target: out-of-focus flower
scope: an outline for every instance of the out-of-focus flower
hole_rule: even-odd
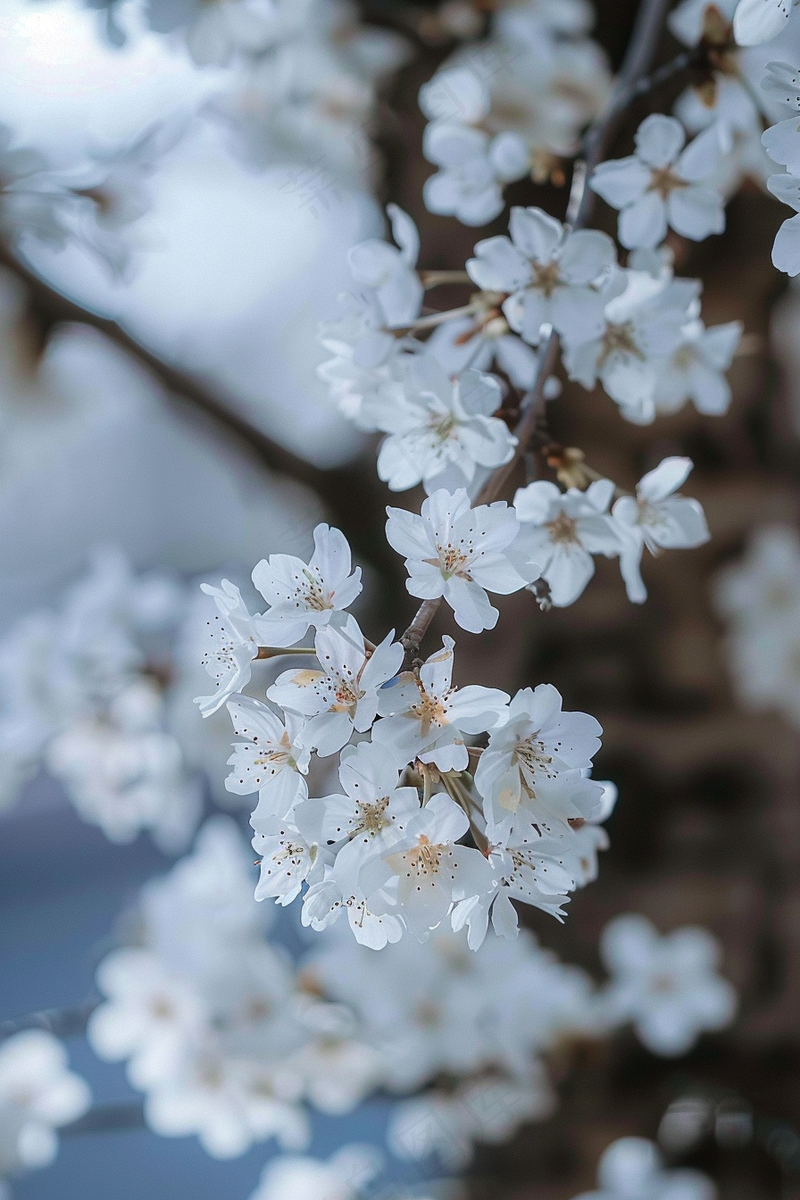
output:
[[[716,973],[720,957],[719,943],[706,929],[686,926],[662,937],[648,920],[640,915],[630,914],[615,918],[606,926],[601,939],[601,951],[604,962],[613,977],[602,1000],[613,1021],[629,1019],[642,1043],[655,1054],[668,1057],[682,1055],[692,1047],[701,1032],[722,1029],[731,1022],[736,1008],[736,994],[731,984]]]
[[[658,1149],[654,1143],[640,1137],[624,1137],[609,1145],[603,1153],[598,1164],[598,1190],[582,1194],[574,1200],[638,1200],[645,1197],[651,1200],[714,1200],[716,1189],[711,1179],[702,1172],[689,1168],[665,1169]]]

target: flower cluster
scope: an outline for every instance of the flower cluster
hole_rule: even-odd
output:
[[[237,589],[227,582],[213,591],[220,612],[212,625],[208,668],[218,681],[217,693],[198,701],[205,714],[226,702],[238,735],[227,785],[235,794],[259,794],[251,820],[262,872],[255,896],[287,905],[303,892],[303,923],[322,930],[346,912],[355,940],[378,949],[399,939],[407,928],[422,941],[439,926],[470,927],[470,944],[477,947],[484,938],[491,909],[495,926],[507,935],[517,930],[513,897],[561,916],[568,893],[595,877],[594,853],[606,840],[596,823],[609,814],[611,790],[587,778],[599,741],[600,725],[586,714],[562,713],[560,694],[548,684],[519,692],[514,699],[494,688],[453,686],[454,641],[446,637],[441,650],[404,670],[404,648],[390,632],[378,646],[366,640],[355,618],[344,610],[361,588],[346,541],[339,531],[318,525],[310,563],[276,554],[256,566],[252,580],[270,605],[264,614],[249,615]],[[406,560],[409,592],[422,598],[446,598],[460,626],[478,633],[498,620],[486,593],[518,591],[538,576],[515,512],[501,502],[471,509],[466,492],[438,490],[423,504],[422,516],[390,508],[386,535]],[[239,693],[250,682],[253,660],[289,652],[306,654],[314,664],[281,672],[262,700]],[[321,760],[339,754],[338,791],[309,799],[306,779],[312,754]],[[293,645],[313,628],[314,648]],[[488,734],[488,746],[469,745]]]
[[[58,1148],[57,1129],[81,1117],[90,1106],[91,1098],[88,1086],[80,1076],[68,1069],[66,1052],[58,1039],[41,1030],[29,1030],[15,1034],[0,1044],[0,1193],[5,1197],[4,1178],[49,1165],[55,1158]]]
[[[61,610],[33,612],[14,625],[0,645],[0,754],[3,803],[13,802],[25,782],[42,766],[62,783],[82,819],[99,826],[111,841],[129,842],[146,829],[163,849],[174,853],[184,849],[196,826],[201,807],[200,784],[170,726],[168,694],[176,629],[185,616],[187,601],[184,589],[165,575],[134,576],[122,554],[111,550],[97,554],[89,574],[69,591]]]
[[[716,607],[728,623],[727,645],[729,665],[738,696],[747,707],[758,710],[778,711],[794,726],[800,725],[800,537],[792,526],[775,525],[762,528],[754,534],[743,560],[724,569],[718,576],[715,587]]]
[[[504,185],[527,176],[539,182],[561,175],[561,160],[574,154],[580,132],[601,109],[608,96],[610,79],[604,55],[587,35],[592,15],[582,0],[556,5],[529,0],[501,7],[494,13],[489,34],[484,40],[461,47],[420,90],[419,104],[428,121],[423,141],[424,156],[439,169],[425,183],[422,198],[431,212],[452,216],[469,226],[483,226],[502,212]]]
[[[761,87],[779,105],[785,117],[764,132],[762,141],[768,155],[775,162],[785,167],[785,172],[771,175],[767,181],[768,188],[779,200],[793,208],[798,215],[784,221],[776,235],[772,255],[773,265],[793,277],[800,273],[800,131],[798,127],[798,113],[800,109],[800,70],[786,62],[770,62]]]
[[[401,1097],[391,1118],[390,1145],[401,1158],[420,1159],[434,1154],[454,1168],[469,1160],[474,1142],[503,1140],[525,1121],[547,1117],[557,1102],[546,1063],[551,1050],[572,1038],[600,1038],[629,1020],[654,1054],[672,1054],[691,1045],[702,1030],[721,1026],[732,1014],[732,989],[715,974],[716,943],[704,930],[682,929],[661,939],[642,917],[625,916],[607,928],[603,947],[612,978],[601,990],[579,969],[561,963],[526,930],[510,941],[490,931],[477,952],[470,952],[467,930],[454,931],[443,923],[422,943],[405,938],[377,954],[354,941],[342,923],[328,930],[295,960],[281,944],[282,926],[273,929],[271,912],[254,901],[247,850],[231,818],[216,816],[202,826],[194,850],[165,876],[144,886],[133,923],[136,942],[110,952],[100,964],[96,980],[104,1000],[91,1016],[87,1036],[103,1059],[126,1060],[130,1083],[146,1094],[145,1115],[149,1127],[163,1136],[195,1134],[209,1153],[221,1158],[242,1154],[252,1143],[272,1137],[285,1149],[304,1149],[309,1139],[309,1107],[330,1114],[348,1114],[377,1088]],[[536,887],[534,871],[550,869],[543,856],[526,864],[515,857],[522,892]],[[582,870],[591,876],[602,830],[586,825]]]

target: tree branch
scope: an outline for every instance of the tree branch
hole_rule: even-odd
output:
[[[60,1038],[66,1038],[82,1035],[85,1031],[89,1017],[98,1005],[99,1001],[91,1000],[78,1005],[38,1011],[16,1018],[0,1022],[0,1042],[22,1032],[34,1029],[44,1030]]]
[[[584,140],[584,156],[575,163],[566,220],[575,230],[586,227],[594,212],[595,194],[587,185],[592,172],[605,155],[616,131],[621,116],[644,84],[660,39],[670,0],[643,0],[638,12],[626,54],[607,109],[591,126]],[[558,364],[559,336],[552,331],[543,349],[534,385],[523,401],[520,418],[514,430],[517,442],[512,458],[491,475],[473,500],[473,504],[489,504],[497,497],[518,463],[524,456],[544,409],[544,385]],[[406,649],[406,659],[416,654],[423,638],[441,603],[441,599],[424,601],[400,640]]]

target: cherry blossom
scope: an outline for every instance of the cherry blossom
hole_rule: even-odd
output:
[[[731,397],[730,386],[724,374],[730,366],[742,335],[742,324],[737,321],[708,328],[698,319],[692,319],[684,326],[681,341],[669,356],[663,371],[659,373],[654,396],[657,413],[671,413],[681,408],[690,399],[698,412],[708,415],[723,415],[729,408]]]
[[[403,837],[383,858],[390,872],[398,878],[398,902],[402,907],[403,917],[410,931],[421,939],[445,919],[453,903],[488,891],[492,884],[492,871],[486,860],[478,850],[456,844],[469,828],[469,821],[463,810],[446,795],[437,794],[407,823]]]
[[[203,661],[206,671],[215,679],[217,690],[211,695],[194,699],[204,717],[210,716],[219,709],[234,692],[241,691],[251,679],[251,663],[257,655],[259,645],[269,644],[262,634],[259,616],[250,616],[238,587],[227,580],[222,580],[220,589],[208,584],[201,584],[201,589],[215,600],[218,612],[208,623],[208,637],[212,648],[207,650]]]
[[[570,378],[591,389],[599,379],[607,393],[620,407],[623,417],[636,424],[649,424],[656,416],[655,397],[666,359],[683,341],[683,331],[700,288],[698,281],[664,276],[657,278],[643,271],[628,271],[611,280],[605,294],[605,324],[600,337],[574,345],[565,345],[564,362]]]
[[[0,1123],[3,1133],[0,1149],[0,1189],[5,1190],[2,1180],[8,1174],[45,1167],[55,1159],[58,1149],[57,1129],[81,1117],[91,1105],[91,1092],[83,1078],[68,1068],[66,1052],[59,1041],[45,1030],[31,1029],[14,1034],[0,1044]]]
[[[536,689],[524,688],[511,700],[507,720],[500,728],[490,732],[488,748],[482,754],[475,773],[476,788],[485,799],[488,825],[501,825],[522,808],[550,823],[554,821],[563,826],[571,819],[591,817],[601,804],[598,786],[581,775],[581,770],[590,766],[592,757],[599,747],[600,725],[589,714],[561,712],[561,695],[553,686],[541,684]]]
[[[440,488],[424,501],[420,516],[389,506],[386,536],[392,547],[405,557],[409,578],[406,585],[409,592],[422,599],[434,599],[443,596],[452,607],[456,621],[462,628],[475,633],[495,627],[499,613],[488,601],[487,590],[505,595],[518,590],[540,575],[539,568],[516,542],[521,527],[514,513],[503,501],[472,508],[465,488],[452,493]]]
[[[501,293],[510,293],[503,303],[503,311],[512,329],[534,346],[540,342],[542,326],[550,325],[574,343],[600,335],[603,323],[603,298],[599,290],[591,285],[609,271],[616,261],[614,246],[608,236],[596,231],[569,232],[559,221],[537,208],[513,207],[510,219],[511,238],[495,237],[479,242],[475,248],[475,257],[467,261],[467,271],[479,287]]]
[[[363,635],[354,618],[349,615],[342,627],[329,625],[317,630],[315,645],[321,669],[290,670],[282,673],[267,692],[268,698],[285,708],[310,718],[303,733],[304,744],[324,756],[334,753],[345,745],[354,729],[362,733],[371,727],[378,710],[378,689],[398,672],[403,658],[403,646],[393,641],[394,630],[368,655]]]
[[[290,819],[280,819],[273,816],[257,817],[254,827],[256,831],[253,841],[253,847],[260,856],[260,878],[255,890],[256,901],[272,897],[281,906],[287,906],[300,894],[303,884],[312,874],[316,867],[318,875],[325,861],[316,843],[308,844]]]
[[[503,723],[507,715],[508,695],[500,690],[474,685],[458,688],[452,684],[455,642],[445,634],[442,649],[431,656],[414,672],[405,672],[380,690],[379,711],[383,719],[376,724],[373,731],[375,741],[388,748],[403,761],[418,759],[423,763],[434,764],[440,771],[467,770],[469,759],[464,736],[476,735]]]
[[[621,552],[622,542],[607,511],[615,486],[608,480],[596,480],[584,491],[572,487],[563,494],[554,483],[538,480],[515,492],[514,508],[521,523],[531,552],[541,563],[541,575],[548,583],[553,604],[560,608],[572,604],[582,593],[594,573],[593,553],[615,558]]]
[[[348,542],[339,530],[320,523],[314,530],[314,552],[308,564],[292,555],[275,554],[257,564],[252,573],[253,584],[271,607],[258,618],[259,633],[265,640],[265,644],[275,646],[290,646],[303,638],[309,627],[320,628],[332,620],[340,620],[342,611],[349,607],[362,590],[360,567],[351,572],[351,554]]]
[[[496,308],[488,311],[485,316],[454,318],[437,327],[425,345],[425,351],[436,359],[450,376],[457,375],[468,366],[483,372],[494,363],[505,373],[516,387],[527,389],[533,385],[538,367],[538,357],[535,351],[517,336],[511,333],[508,323]]]
[[[670,1057],[684,1054],[691,1048],[702,1031],[720,1029],[731,1023],[736,1007],[736,994],[731,984],[716,973],[720,952],[718,942],[705,930],[698,927],[685,927],[661,937],[648,920],[640,915],[630,914],[614,918],[606,927],[601,938],[601,955],[613,978],[605,993],[606,1010],[613,1020],[630,1019],[642,1043],[655,1054]]]
[[[640,1137],[623,1137],[609,1145],[601,1156],[598,1166],[598,1190],[581,1194],[573,1200],[632,1200],[647,1196],[649,1200],[673,1200],[677,1196],[683,1200],[715,1200],[717,1190],[710,1178],[698,1170],[687,1168],[665,1169],[658,1149],[654,1143]]]
[[[395,491],[404,490],[422,482],[428,492],[442,486],[452,489],[472,483],[479,468],[497,468],[511,458],[516,441],[503,421],[492,416],[502,404],[501,388],[495,378],[470,369],[451,381],[430,355],[409,357],[398,383],[385,385],[376,404],[375,426],[388,434],[378,454],[378,475]]]
[[[659,114],[651,114],[641,124],[635,136],[636,154],[628,158],[603,162],[595,169],[589,185],[610,205],[621,210],[618,234],[620,242],[627,248],[642,247],[654,248],[664,240],[668,226],[691,240],[702,240],[711,234],[723,232],[725,222],[723,200],[712,181],[721,157],[728,150],[723,130],[715,126],[700,134],[684,149],[685,135],[679,120]]]
[[[307,787],[304,777],[308,770],[310,751],[301,743],[305,721],[296,714],[287,711],[282,718],[265,704],[248,696],[240,696],[227,702],[236,735],[247,740],[234,744],[234,753],[227,762],[233,769],[224,782],[227,790],[237,795],[246,795],[259,791],[259,802],[255,814],[285,817],[296,801],[307,798]]]
[[[353,1145],[344,1147],[326,1161],[299,1155],[284,1155],[273,1158],[265,1167],[256,1190],[250,1195],[250,1200],[356,1200],[363,1195],[363,1188],[374,1180],[380,1169],[381,1153],[371,1147]]]
[[[663,460],[656,468],[646,474],[637,484],[636,497],[622,496],[613,504],[613,517],[624,533],[624,547],[620,556],[620,566],[629,598],[633,603],[642,603],[648,596],[639,570],[644,546],[655,555],[663,548],[692,548],[707,542],[710,536],[702,507],[697,500],[674,494],[688,476],[693,466],[691,459],[674,456]]]

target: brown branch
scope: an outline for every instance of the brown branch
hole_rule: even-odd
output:
[[[60,324],[82,324],[95,329],[111,342],[129,354],[155,377],[171,398],[184,400],[210,420],[241,448],[274,471],[285,474],[316,491],[337,517],[340,511],[341,488],[337,472],[325,470],[315,466],[281,445],[252,424],[196,377],[171,365],[149,350],[130,335],[114,320],[103,317],[63,295],[51,287],[4,245],[0,244],[0,264],[22,281],[28,291],[30,308],[45,338]]]
[[[627,51],[607,109],[591,126],[584,140],[584,155],[575,165],[566,221],[575,229],[585,228],[593,215],[595,195],[587,185],[592,172],[605,155],[625,110],[642,89],[661,35],[670,0],[643,0],[638,12]],[[544,386],[558,363],[559,337],[552,331],[543,349],[534,385],[523,401],[520,418],[514,430],[517,442],[512,458],[492,474],[475,497],[473,504],[489,504],[496,498],[526,452],[544,410]],[[441,603],[441,599],[423,601],[401,641],[406,649],[406,659],[414,656]]]

